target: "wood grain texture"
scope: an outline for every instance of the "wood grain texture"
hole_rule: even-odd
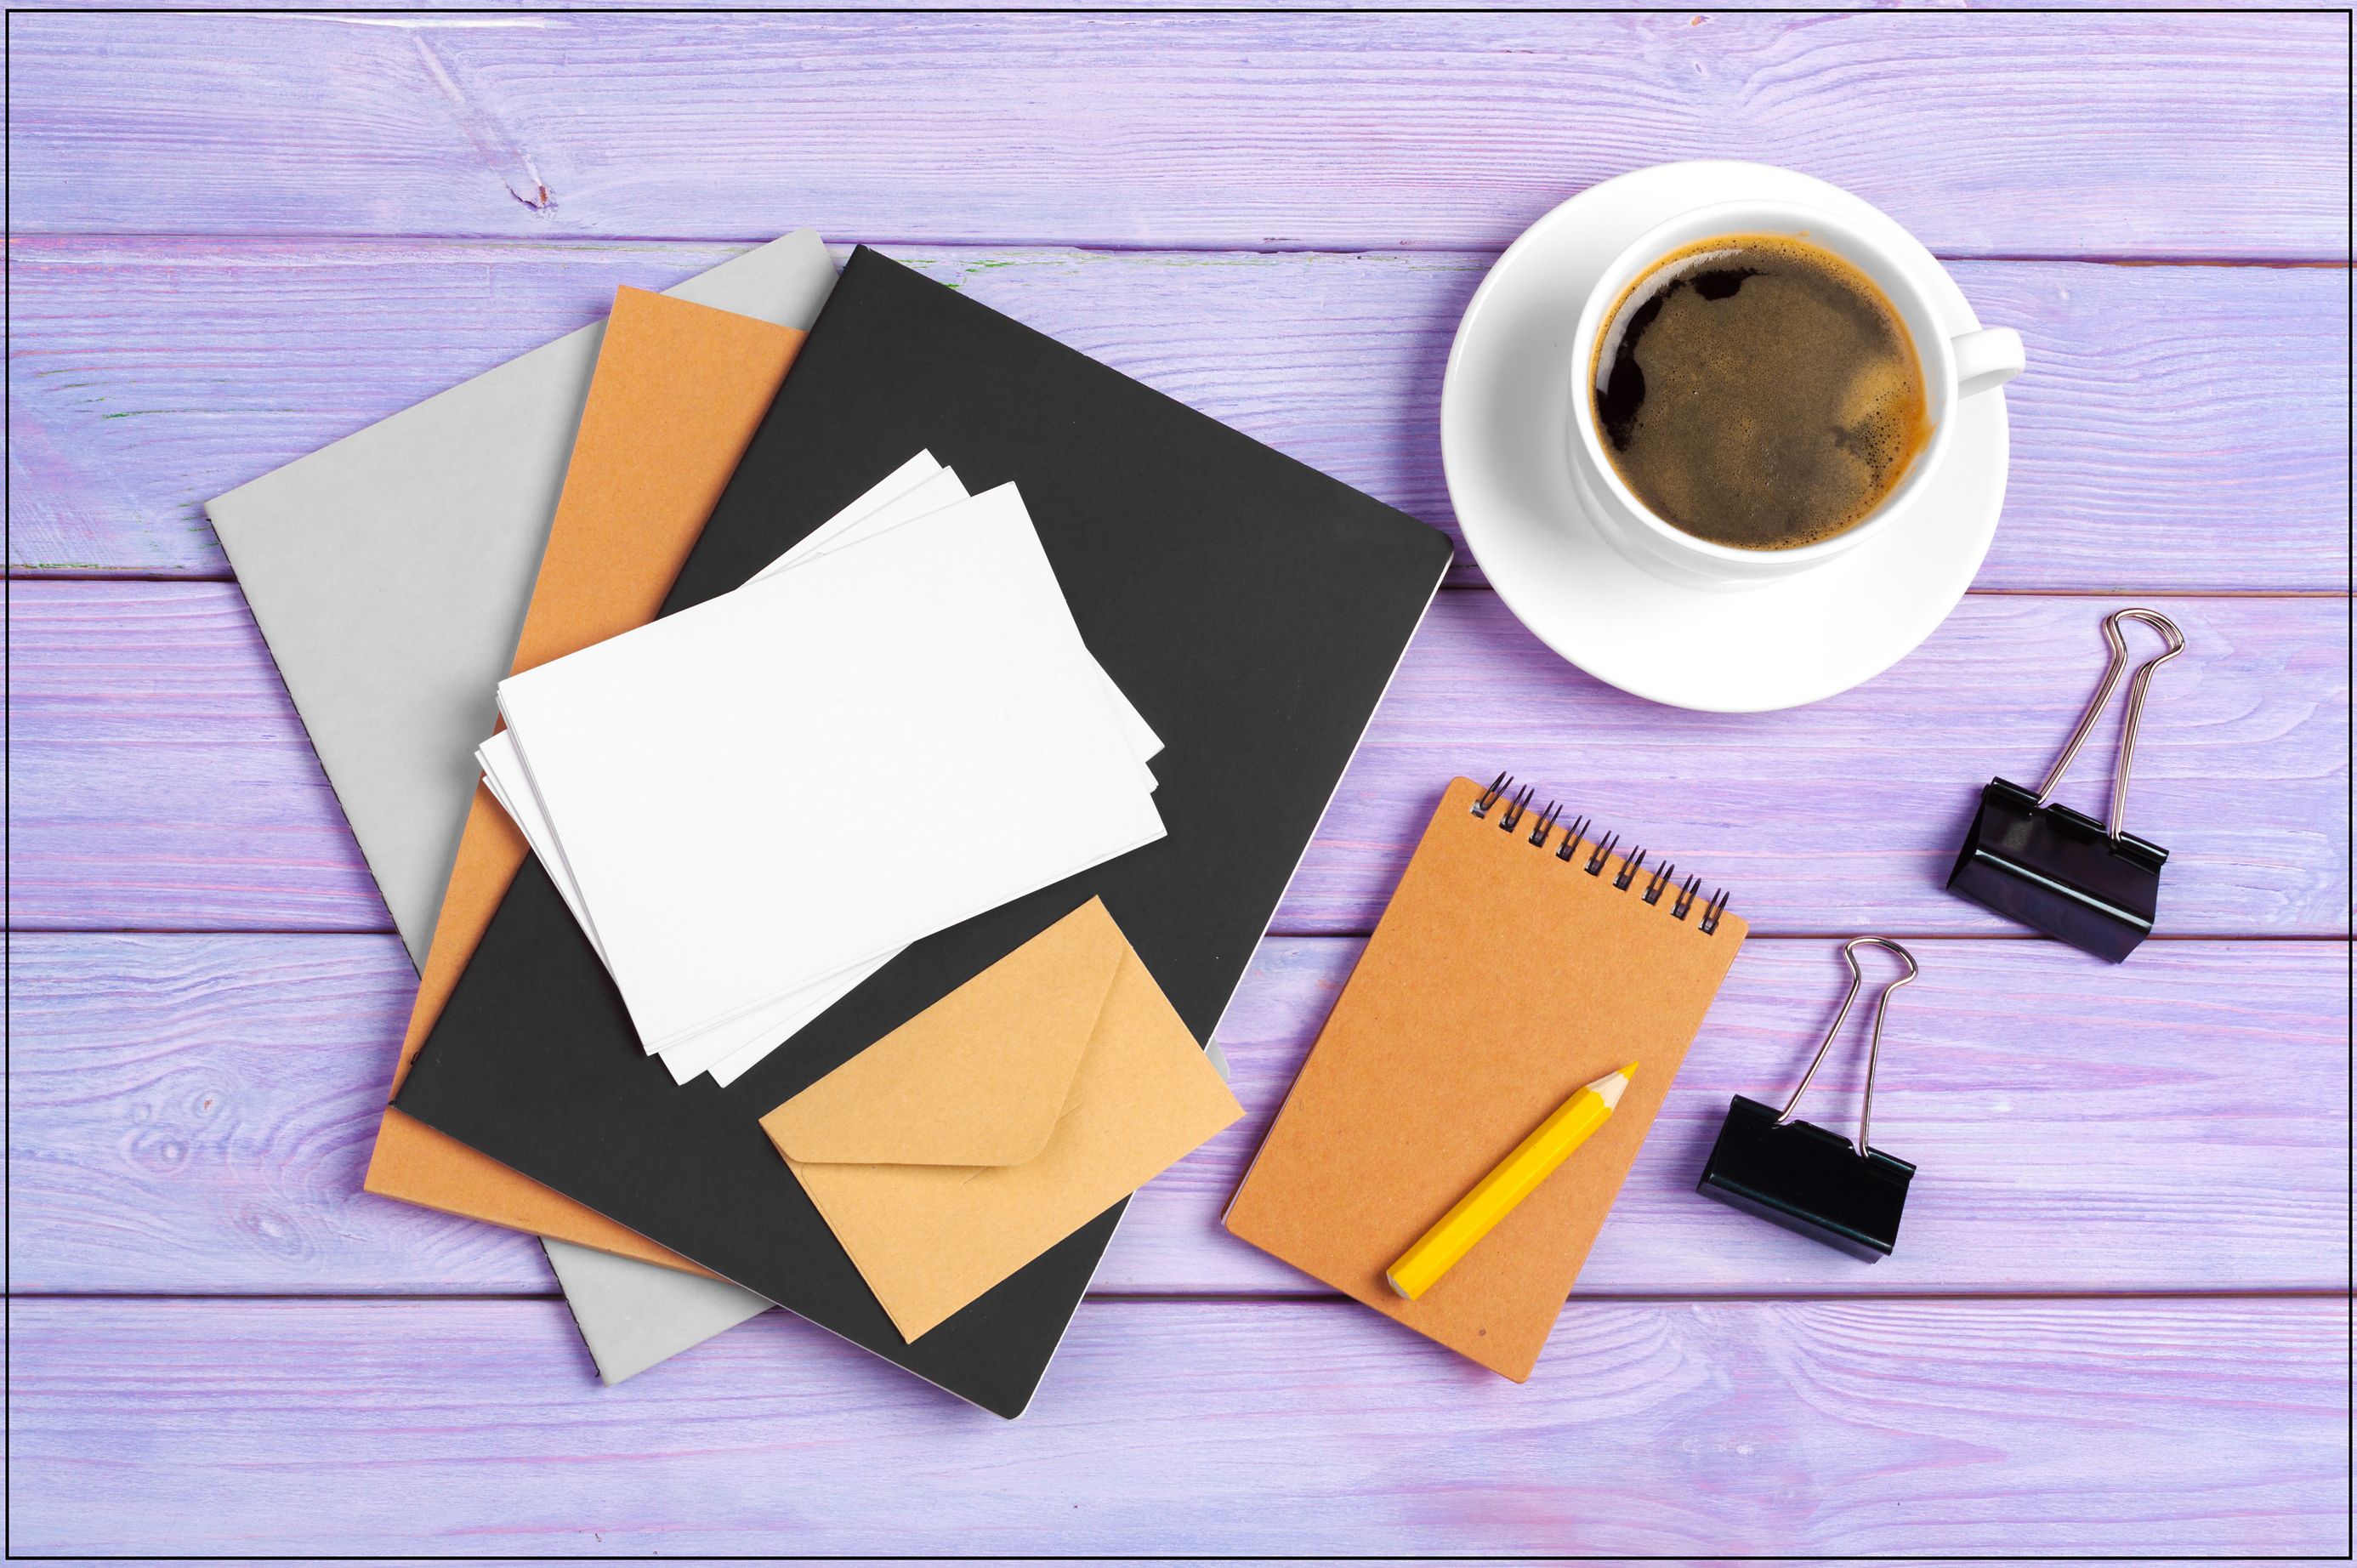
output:
[[[2028,337],[2007,521],[1974,596],[1924,650],[1867,688],[1798,714],[1721,720],[1644,706],[1561,666],[1461,567],[1417,643],[1220,1031],[1248,1117],[1139,1197],[1030,1416],[1003,1425],[779,1313],[616,1391],[601,1391],[529,1240],[361,1196],[357,1178],[414,980],[236,590],[224,581],[11,583],[10,1269],[10,1304],[11,1552],[1021,1552],[2345,1553],[2348,1550],[2348,611],[2330,595],[2347,587],[2347,16],[1711,15],[1240,16],[12,16],[11,573],[226,579],[198,502],[598,315],[619,282],[662,285],[792,226],[866,241],[1370,492],[1451,527],[1435,441],[1439,372],[1458,315],[1500,246],[1574,190],[1663,158],[1730,155],[1792,165],[1857,189],[1943,253],[1984,318]],[[1512,1389],[1330,1297],[1219,1230],[1216,1217],[1361,943],[1442,779],[1510,765],[1735,892],[1760,929],[1698,1042],[1533,1385]],[[2151,597],[2194,639],[2158,686],[2130,822],[2173,849],[2161,923],[2169,939],[2114,970],[2002,929],[1937,888],[1979,781],[2038,773],[2095,675],[2099,614]],[[1926,978],[1894,1008],[1875,1138],[1921,1166],[1899,1256],[1870,1270],[1695,1197],[1692,1176],[1728,1095],[1789,1084],[1844,980],[1827,931],[1921,932]],[[1807,1113],[1846,1127],[1858,1063],[1844,1056]],[[2100,807],[2109,729],[2065,798]]]
[[[1899,1256],[1870,1269],[1695,1197],[1692,1185],[1732,1094],[1781,1100],[1830,1016],[1846,976],[1830,940],[1754,940],[1744,951],[1581,1277],[1580,1294],[2329,1289],[2346,1276],[2348,950],[2338,942],[2155,943],[2116,971],[2043,941],[1942,940],[1917,945],[1926,973],[1894,1009],[1878,1089],[1875,1142],[1920,1165]],[[414,978],[397,941],[382,936],[19,937],[15,945],[10,1267],[17,1289],[47,1293],[547,1293],[546,1264],[524,1238],[370,1197],[359,1187]],[[1226,1236],[1218,1219],[1357,956],[1358,940],[1291,938],[1264,944],[1218,1033],[1247,1115],[1135,1198],[1096,1281],[1099,1293],[1323,1294],[1316,1283]],[[1864,1015],[1803,1106],[1811,1120],[1846,1131],[1855,1125]]]
[[[597,316],[620,282],[662,286],[726,259],[728,245],[32,240],[12,249],[11,564],[21,571],[227,576],[227,565],[201,514],[202,501]],[[2337,270],[1961,262],[1950,266],[1985,321],[2024,332],[2033,369],[2008,392],[2014,452],[2005,524],[1977,584],[1983,590],[2330,590],[2346,585],[2347,288]],[[1440,376],[1458,317],[1493,257],[1478,253],[1128,252],[899,246],[894,252],[921,270],[1375,496],[1454,532],[1437,444]],[[1469,561],[1455,580],[1480,581]]]
[[[472,14],[502,12],[597,15],[603,9],[592,0],[489,0],[467,6],[467,17],[447,18],[421,13],[369,24],[431,31],[484,26]],[[1387,0],[1189,0],[1184,10],[1288,11],[1401,10]],[[1146,16],[1181,9],[1164,0],[1046,0],[1020,8],[1026,11],[1131,11]],[[1415,10],[1476,14],[1562,11],[1549,0],[1436,0]],[[189,12],[225,11],[314,15],[317,9],[311,0],[274,0],[263,5],[245,0],[194,0],[172,9]],[[2290,8],[2271,0],[2222,0],[2207,5],[2177,0],[2172,4],[2146,9],[2204,12],[2280,12]],[[847,0],[826,7],[827,11],[895,13],[909,10],[904,0]],[[678,0],[662,7],[665,12],[744,11],[739,0]],[[948,0],[925,10],[1002,14],[1011,8],[997,0]],[[1889,0],[1833,0],[1809,9],[1819,12],[1888,11]],[[120,9],[106,0],[59,0],[42,11],[110,13]],[[1763,0],[1730,0],[1701,13],[1706,17],[1723,12],[1790,9]],[[1953,13],[2013,9],[1996,0],[1955,0],[1943,8]],[[2040,10],[2115,10],[2093,0],[2061,0]],[[512,19],[493,16],[497,26],[525,26],[537,17]]]
[[[1971,596],[1920,651],[1867,686],[1808,708],[1768,715],[1708,715],[1660,708],[1604,687],[1555,658],[1485,589],[1441,594],[1349,769],[1275,918],[1280,933],[1325,934],[1370,930],[1447,779],[1510,768],[1668,859],[1732,888],[1757,931],[2001,934],[2013,929],[1941,889],[1980,787],[1994,774],[2034,778],[2068,732],[2102,668],[2098,620],[2112,600]],[[12,921],[19,929],[385,929],[389,922],[236,588],[227,584],[12,582]],[[2136,769],[2132,826],[2171,849],[2161,929],[2171,935],[2329,935],[2347,926],[2347,618],[2337,600],[2156,600],[2184,627],[2191,646],[2158,681]],[[2109,725],[2064,799],[2100,810],[2106,788]]]
[[[521,17],[434,30],[307,17],[22,16],[12,29],[14,218],[17,231],[752,237],[810,222],[832,235],[914,241],[1345,248],[1500,245],[1572,189],[1665,158],[1738,155],[1806,168],[1877,200],[1944,253],[2340,257],[2344,248],[2346,33],[2338,16],[1652,16]]]
[[[1982,789],[1992,775],[2039,779],[2083,709],[2102,670],[2101,619],[2116,599],[1969,596],[1917,652],[1867,685],[1812,706],[1761,715],[1701,714],[1652,705],[1599,684],[1549,654],[1490,592],[1444,594],[1410,651],[1286,894],[1279,929],[1320,933],[1372,929],[1428,813],[1437,779],[1509,768],[1655,854],[1732,888],[1755,933],[2011,933],[2018,929],[1944,892],[1943,885]],[[2156,682],[2136,757],[2130,825],[2171,851],[2160,928],[2172,935],[2345,934],[2348,927],[2348,607],[2332,600],[2153,599],[2186,633],[2189,648]],[[2103,811],[2118,714],[2108,714],[2061,800]]]
[[[15,1549],[139,1552],[2340,1552],[2347,1530],[2346,1302],[2308,1300],[1574,1305],[1531,1384],[1515,1388],[1345,1303],[1102,1304],[1083,1307],[1028,1415],[1002,1423],[808,1326],[772,1314],[618,1390],[602,1391],[554,1303],[18,1303],[11,1389]]]

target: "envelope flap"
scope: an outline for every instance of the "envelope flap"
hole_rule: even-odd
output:
[[[1022,1165],[1044,1150],[1066,1102],[1127,946],[1101,900],[1092,899],[763,1118],[761,1123],[786,1158],[802,1164],[848,1163],[976,1166]]]

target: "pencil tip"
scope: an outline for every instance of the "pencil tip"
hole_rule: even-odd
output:
[[[1586,1085],[1587,1090],[1597,1095],[1609,1109],[1616,1109],[1629,1085],[1636,1064],[1632,1064]]]

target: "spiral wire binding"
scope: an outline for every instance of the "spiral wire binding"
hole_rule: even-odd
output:
[[[1619,842],[1619,835],[1614,833],[1597,840],[1595,848],[1585,867],[1586,874],[1591,876],[1598,876],[1613,848]]]
[[[1589,840],[1594,822],[1585,815],[1563,824],[1560,803],[1551,800],[1534,815],[1530,810],[1536,789],[1532,784],[1515,789],[1512,775],[1501,771],[1469,808],[1471,816],[1486,821],[1492,810],[1498,810],[1498,828],[1513,832],[1527,817],[1534,822],[1526,840],[1532,846],[1544,849],[1556,826],[1563,825],[1564,835],[1552,853],[1560,861],[1576,866],[1578,845],[1588,841],[1595,846],[1581,868],[1590,876],[1600,876],[1620,838],[1616,832]],[[1673,919],[1685,920],[1704,886],[1699,875],[1690,875],[1678,883],[1669,910]],[[1675,866],[1663,861],[1648,875],[1641,897],[1646,905],[1658,905],[1672,885]],[[1728,891],[1718,887],[1704,904],[1698,928],[1704,934],[1715,934],[1731,899]],[[1648,856],[1644,848],[1632,847],[1612,881],[1616,890],[1628,891],[1635,884]]]

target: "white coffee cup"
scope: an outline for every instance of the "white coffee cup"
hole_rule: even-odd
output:
[[[1936,473],[1951,440],[1950,411],[1958,401],[2004,385],[2025,366],[2022,341],[2012,328],[1992,328],[1952,336],[1943,328],[1920,269],[1938,265],[1925,256],[1910,257],[1857,226],[1817,209],[1789,202],[1744,200],[1698,207],[1650,229],[1620,252],[1605,269],[1584,306],[1572,344],[1571,476],[1584,504],[1608,539],[1635,564],[1673,582],[1714,588],[1744,588],[1812,570],[1877,537],[1900,531]],[[1724,545],[1689,534],[1655,514],[1636,497],[1609,460],[1596,411],[1597,344],[1627,289],[1671,253],[1706,239],[1740,234],[1789,235],[1834,252],[1862,271],[1895,307],[1914,344],[1924,377],[1931,436],[1897,485],[1863,520],[1836,535],[1789,550],[1750,550]]]

